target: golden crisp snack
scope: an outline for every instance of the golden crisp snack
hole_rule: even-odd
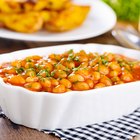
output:
[[[68,3],[72,0],[47,0],[46,3],[47,1],[46,7],[47,9],[52,10],[61,10],[65,8],[65,4],[66,6],[67,4]]]
[[[81,25],[84,21],[87,16],[88,12],[89,14],[90,6],[83,6],[73,5],[68,8],[58,13],[57,12],[53,13],[53,16],[52,16],[50,21],[48,22],[46,22],[45,26],[46,30],[54,32],[61,32],[70,30],[75,28]]]
[[[43,12],[31,12],[19,14],[4,14],[0,13],[0,21],[3,22],[6,28],[13,30],[18,32],[31,33],[35,32],[41,29],[45,20],[46,22],[48,18],[49,20],[49,12],[45,11],[41,11]]]
[[[49,31],[55,32],[59,32],[66,31],[73,29],[81,25],[84,21],[89,11],[90,7],[88,6],[84,6],[74,5],[71,0],[0,0],[0,28],[5,28],[19,32],[27,33],[31,33],[39,31],[39,30],[44,28]]]
[[[25,10],[26,11],[32,10],[37,11],[44,10],[42,9],[53,10],[60,10],[64,9],[68,2],[69,4],[70,0],[39,0],[34,3],[28,2],[23,3],[23,7]]]
[[[21,12],[21,9],[20,4],[15,1],[10,0],[12,1],[2,0],[0,0],[0,12],[5,13],[16,13]]]

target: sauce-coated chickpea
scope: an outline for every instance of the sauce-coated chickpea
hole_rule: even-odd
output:
[[[92,78],[94,81],[98,81],[101,77],[101,74],[98,72],[93,72],[92,74]]]
[[[109,70],[106,66],[102,65],[100,65],[99,68],[99,72],[104,75],[105,75],[109,74]]]
[[[94,83],[93,80],[89,79],[88,78],[85,82],[88,84],[91,89],[94,87]]]
[[[11,76],[8,80],[8,82],[14,85],[20,85],[20,86],[24,84],[25,84],[26,81],[25,80],[21,75],[13,75],[15,76]]]
[[[77,82],[73,84],[73,90],[83,91],[84,90],[89,90],[90,89],[89,85],[85,82]]]
[[[59,85],[55,87],[54,87],[52,91],[54,93],[62,93],[66,92],[66,89],[64,85]]]
[[[42,88],[41,84],[38,82],[30,82],[32,83],[27,83],[23,86],[26,88],[33,91],[40,91]]]
[[[66,88],[71,88],[72,84],[69,80],[65,79],[61,79],[60,82],[60,84],[64,85]]]
[[[100,88],[106,87],[105,86],[105,84],[101,83],[99,83],[94,86],[95,89]]]
[[[107,86],[111,86],[112,85],[112,81],[106,76],[102,76],[104,77],[101,77],[100,82],[106,85]]]
[[[74,82],[80,81],[84,81],[84,77],[78,74],[71,74],[68,76],[68,80],[73,83]]]

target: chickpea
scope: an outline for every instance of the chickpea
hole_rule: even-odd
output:
[[[38,82],[30,82],[32,83],[27,83],[23,86],[26,88],[33,91],[41,91],[42,87],[40,83]]]
[[[32,69],[28,69],[27,71],[26,69],[25,75],[31,77],[32,77],[36,76],[36,72]]]
[[[103,83],[99,83],[94,86],[95,89],[105,87],[105,84]]]
[[[40,79],[37,77],[28,77],[26,78],[26,82],[29,82],[27,83],[32,82],[36,82]]]
[[[89,85],[85,82],[77,82],[73,84],[73,90],[83,91],[84,90],[89,90],[90,89]]]
[[[106,53],[104,54],[106,59],[110,62],[113,61],[114,57],[114,54],[110,53]]]
[[[57,80],[53,78],[51,80],[50,78],[52,86],[57,86],[59,84],[58,80]]]
[[[43,88],[45,88],[48,87],[46,88],[51,87],[51,80],[50,80],[46,78],[42,78],[41,77],[40,82]]]
[[[121,80],[123,80],[125,82],[129,82],[133,81],[134,78],[133,77],[131,73],[127,72],[123,72],[122,77],[121,75]]]
[[[116,85],[120,84],[124,84],[124,82],[122,81],[118,81],[114,83]]]
[[[106,85],[107,86],[111,86],[112,85],[112,81],[106,76],[102,76],[104,77],[101,77],[100,82]]]
[[[53,71],[54,73],[54,77],[57,78],[63,78],[67,77],[67,75],[65,71],[61,70],[57,70]]]
[[[61,59],[61,55],[57,54],[50,54],[49,57],[51,59],[55,59],[53,60],[60,61]]]
[[[80,68],[84,68],[88,67],[88,62],[82,62],[80,66]]]
[[[99,59],[100,58],[95,57],[97,58],[95,58],[89,62],[89,65],[92,67],[96,65],[97,63],[98,65]]]
[[[14,67],[10,67],[2,69],[2,72],[9,74],[16,74],[16,71]]]
[[[52,92],[52,87],[47,87],[44,89],[43,90],[47,92]]]
[[[42,57],[37,55],[34,55],[28,58],[38,61],[37,60],[43,59],[42,58]]]
[[[80,55],[87,55],[85,51],[83,50],[79,50],[81,51],[77,54]]]
[[[87,62],[88,60],[88,59],[87,55],[79,55],[78,58],[80,62]]]
[[[118,77],[112,77],[111,80],[112,82],[116,82],[120,81],[120,78]]]
[[[111,77],[117,77],[119,74],[119,72],[115,70],[114,70],[110,72],[109,75]]]
[[[72,91],[72,90],[68,88],[67,90],[66,88],[66,92]]]
[[[131,68],[128,64],[127,64],[125,64],[125,69],[129,70],[130,72]]]
[[[75,67],[75,63],[72,61],[65,61],[63,64],[64,66],[70,69],[76,68]]]
[[[48,60],[48,62],[54,66],[55,65],[58,63],[56,60],[50,60],[52,59]]]
[[[95,55],[93,53],[89,53],[88,56],[89,60],[91,60],[95,58]]]
[[[27,60],[21,60],[21,67],[25,67],[26,61]]]
[[[62,79],[61,81],[60,79],[60,84],[64,85],[66,88],[71,88],[72,85],[70,81],[66,79]]]
[[[98,72],[93,72],[92,74],[92,78],[94,81],[98,81],[101,77],[101,74]]]
[[[71,74],[68,76],[68,80],[73,83],[74,82],[80,81],[84,81],[84,77],[78,74]]]
[[[11,66],[19,68],[21,67],[21,61],[20,60],[16,60],[12,62],[11,61]]]
[[[109,70],[106,66],[102,65],[99,65],[99,72],[104,75],[105,75],[109,74]]]
[[[88,78],[85,82],[88,84],[91,89],[94,87],[94,83],[93,80],[89,79]]]
[[[84,76],[82,77],[89,77],[89,72],[88,68],[82,68],[84,69],[81,68],[79,69],[74,73]]]
[[[60,64],[64,64],[67,60],[67,58],[63,58],[60,60]]]
[[[120,65],[116,62],[111,62],[109,65],[109,66],[112,70],[121,71],[121,69]]]
[[[58,64],[54,67],[58,70],[66,70],[66,67],[60,63]]]
[[[55,87],[52,89],[53,94],[54,93],[62,93],[66,92],[66,89],[64,85],[59,85]]]
[[[20,86],[24,85],[26,81],[25,80],[21,75],[15,75],[11,76],[8,80],[8,82],[14,85],[20,85]]]
[[[51,63],[47,62],[44,64],[44,68],[48,70],[48,71],[52,71],[53,69],[53,65]]]
[[[34,62],[26,62],[25,66],[23,67],[27,68],[25,69],[32,68],[35,66]]]

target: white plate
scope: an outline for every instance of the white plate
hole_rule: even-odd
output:
[[[30,34],[19,33],[4,29],[0,29],[0,37],[4,38],[20,40],[33,41],[43,41],[52,42],[67,41],[80,40],[98,36],[108,31],[113,28],[116,22],[116,16],[112,9],[104,3],[98,0],[75,0],[75,3],[82,4],[86,4],[91,5],[91,10],[86,20],[83,24],[83,25],[78,28],[71,31],[66,32],[62,33],[50,33],[46,31],[40,31],[36,33]]]

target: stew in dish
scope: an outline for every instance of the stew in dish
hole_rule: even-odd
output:
[[[74,50],[70,50],[61,54],[51,54],[48,56],[40,56],[36,55],[27,57],[23,59],[17,60],[10,62],[3,63],[0,67],[0,75],[3,79],[5,83],[9,84],[23,87],[30,90],[35,91],[41,92],[42,91],[56,93],[62,93],[73,90],[80,91],[99,88],[136,81],[140,80],[140,62],[136,60],[117,54],[109,53],[105,52],[104,54],[92,53],[87,53],[83,50],[76,52],[72,51]]]

